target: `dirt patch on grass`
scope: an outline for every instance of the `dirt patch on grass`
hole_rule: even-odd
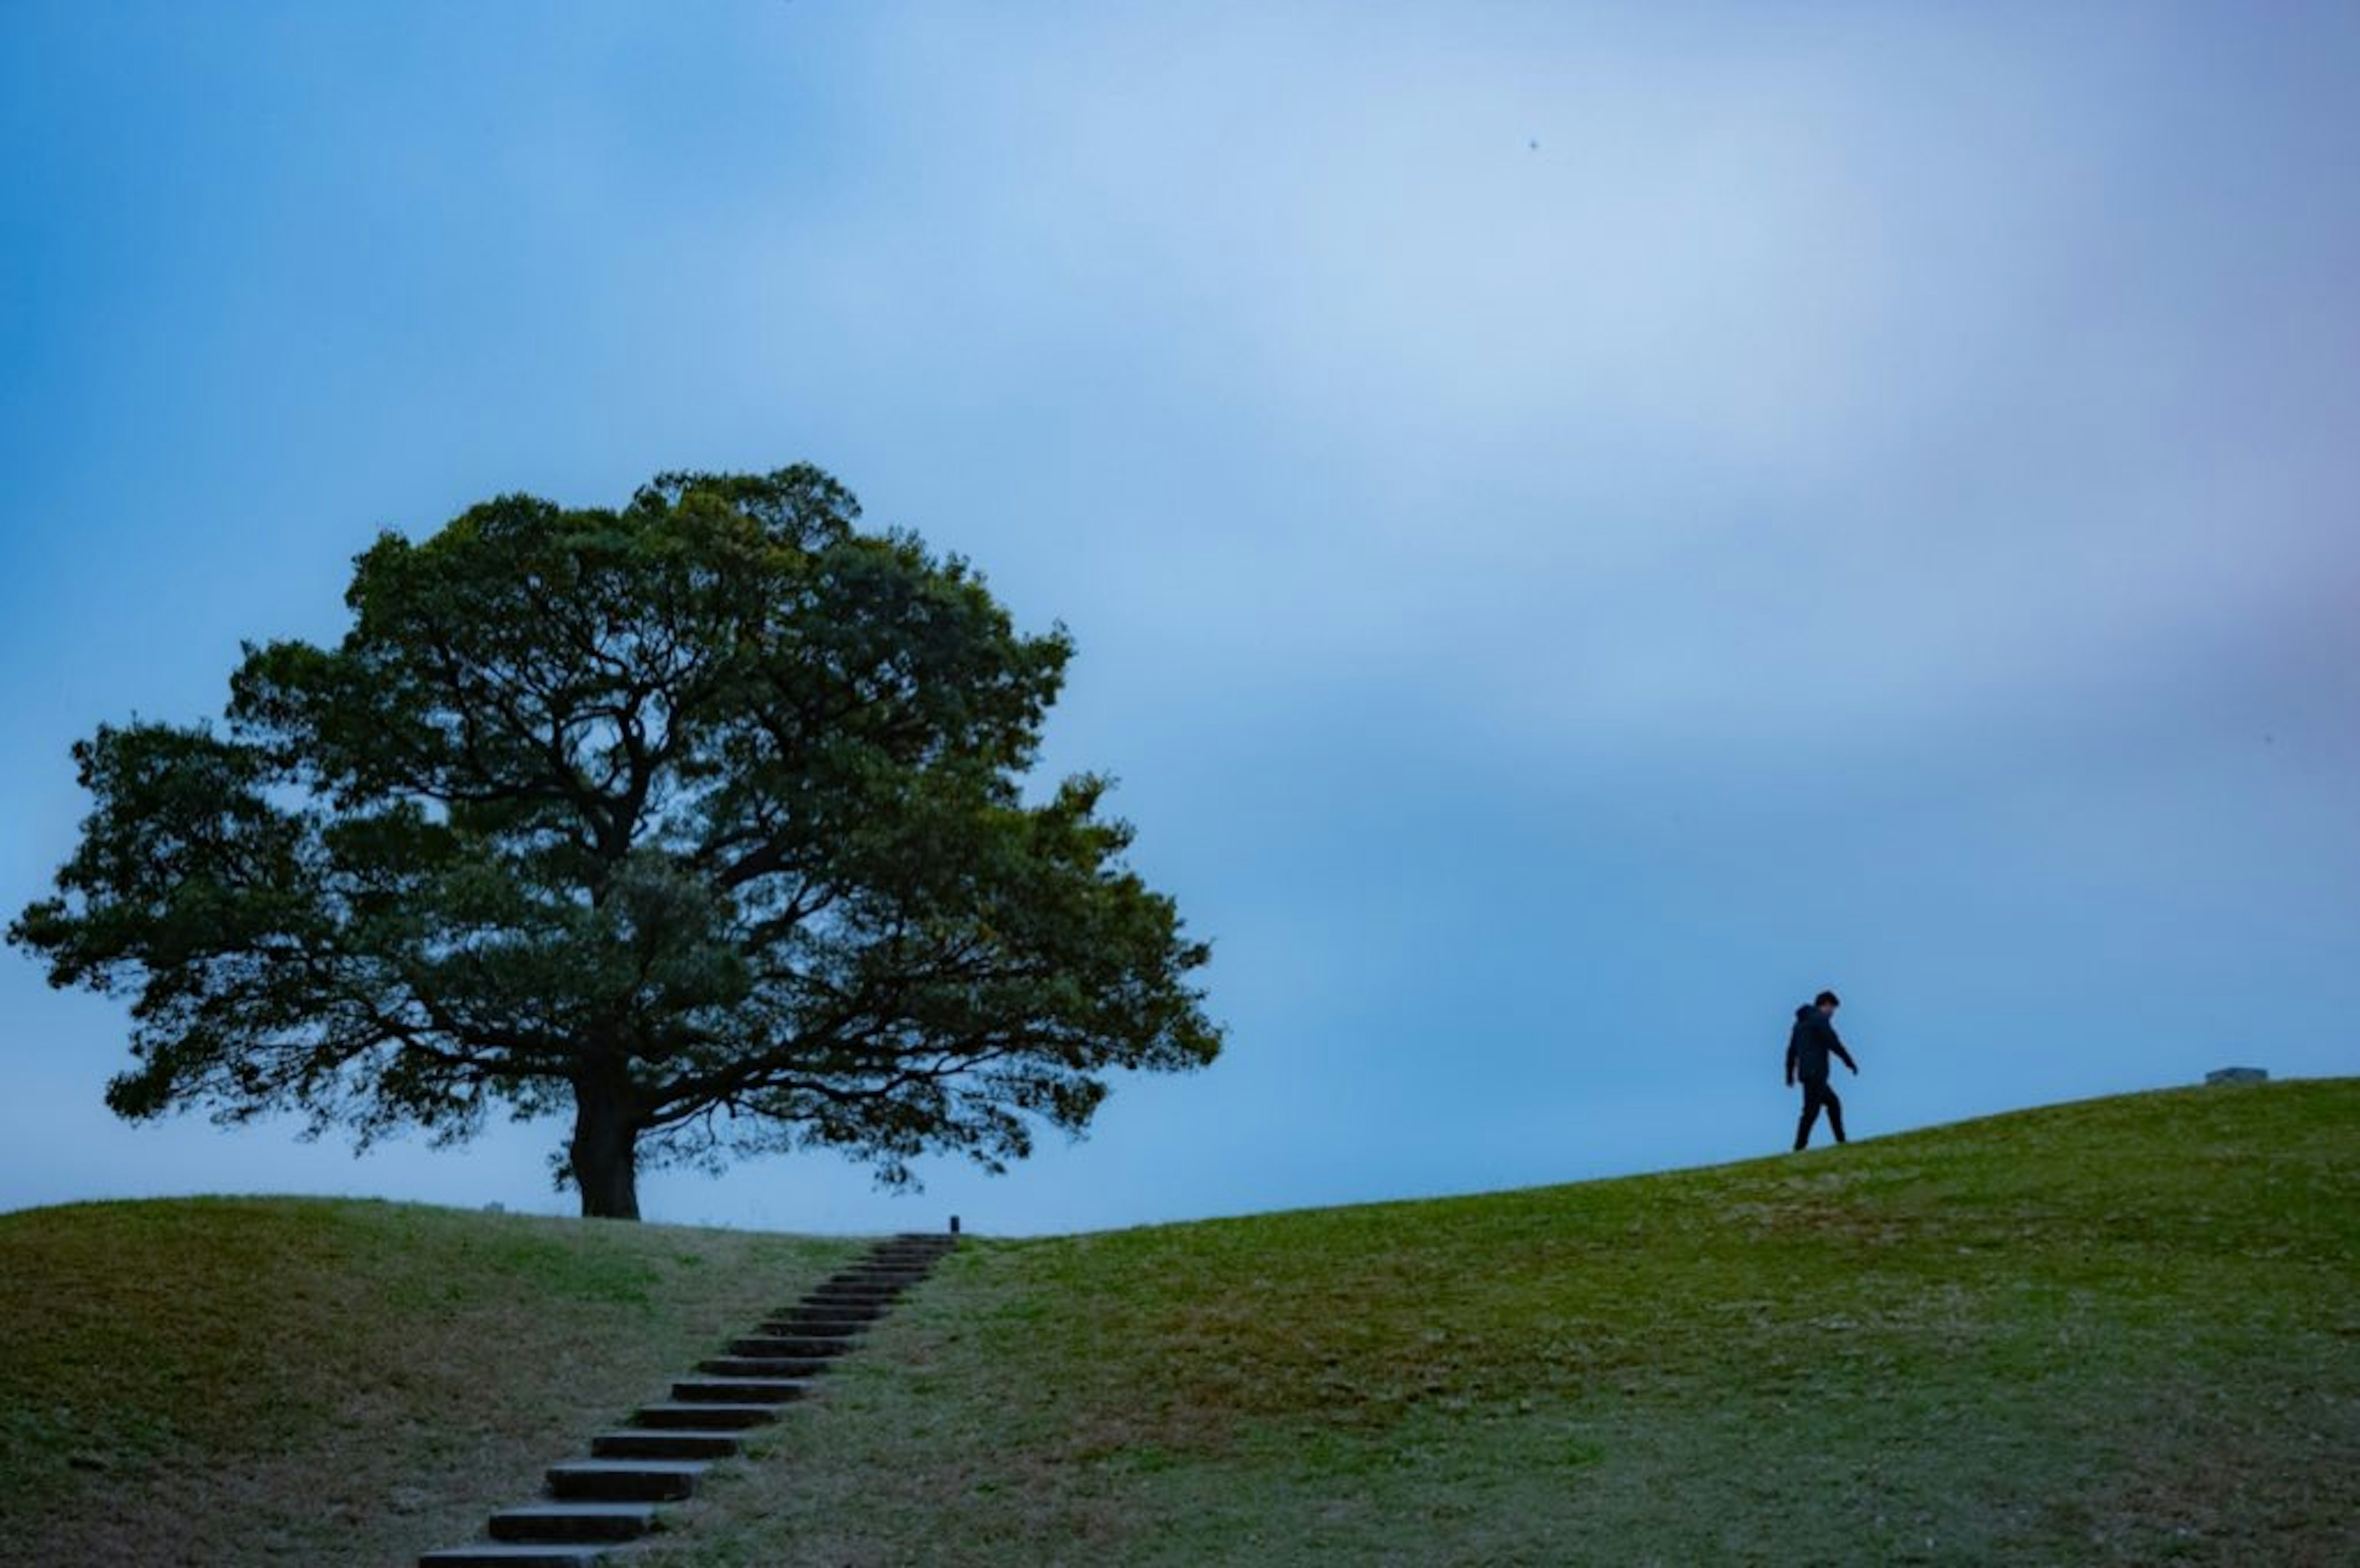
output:
[[[2119,1433],[2124,1454],[2118,1468],[2088,1495],[2055,1505],[2050,1515],[2060,1531],[2087,1538],[2093,1560],[2129,1563],[2165,1563],[2226,1568],[2264,1562],[2289,1568],[2343,1568],[2360,1561],[2360,1399],[2349,1388],[2290,1381],[2256,1367],[2249,1378],[2179,1388]]]

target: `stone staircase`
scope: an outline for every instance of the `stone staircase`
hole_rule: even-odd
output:
[[[672,1385],[671,1399],[641,1406],[628,1426],[594,1436],[588,1457],[553,1464],[546,1473],[546,1498],[492,1515],[485,1541],[423,1553],[421,1568],[584,1568],[657,1529],[661,1505],[689,1498],[711,1464],[736,1455],[750,1429],[777,1421],[784,1406],[807,1395],[831,1361],[853,1349],[866,1328],[887,1314],[901,1293],[924,1278],[958,1238],[950,1235],[906,1235],[887,1239],[727,1348]]]

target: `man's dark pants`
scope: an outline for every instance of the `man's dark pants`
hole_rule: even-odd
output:
[[[1798,1151],[1805,1148],[1822,1105],[1826,1109],[1830,1125],[1838,1144],[1845,1142],[1841,1102],[1827,1080],[1803,1079],[1803,1105],[1794,1147]]]

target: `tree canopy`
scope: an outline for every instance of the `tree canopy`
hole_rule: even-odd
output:
[[[901,1182],[919,1153],[955,1150],[994,1169],[1029,1152],[1035,1127],[1085,1128],[1116,1069],[1185,1070],[1212,1062],[1221,1042],[1190,979],[1208,951],[1122,861],[1131,829],[1099,813],[1106,779],[1069,777],[1029,801],[1022,789],[1072,648],[1063,629],[1025,637],[968,565],[904,533],[861,531],[853,496],[822,472],[802,465],[764,475],[665,474],[617,509],[567,509],[522,495],[480,504],[421,543],[388,532],[357,559],[342,643],[246,645],[222,725],[104,724],[73,752],[93,807],[53,895],[25,909],[8,935],[48,963],[51,984],[130,997],[132,1064],[109,1083],[111,1107],[131,1119],[201,1105],[225,1123],[289,1109],[368,1140],[410,1125],[456,1141],[493,1114],[573,1116],[559,1170],[590,1214],[637,1217],[639,1168],[817,1146],[843,1151]]]

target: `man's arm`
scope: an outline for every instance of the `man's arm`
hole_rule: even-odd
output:
[[[1842,1061],[1855,1076],[1859,1071],[1857,1064],[1844,1046],[1831,1026],[1828,1029],[1828,1043],[1834,1055]]]
[[[1795,1082],[1795,1076],[1799,1043],[1791,1031],[1790,1038],[1785,1059],[1785,1080],[1786,1086],[1792,1087]]]

